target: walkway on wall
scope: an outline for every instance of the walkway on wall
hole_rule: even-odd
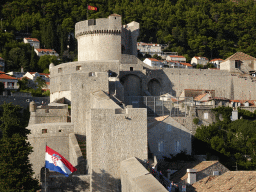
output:
[[[135,108],[147,108],[147,112],[149,117],[162,116],[169,115],[172,117],[186,117],[189,113],[190,107],[193,106],[193,98],[175,98],[177,99],[163,97],[161,96],[127,96],[126,98],[125,96],[125,101],[126,105],[132,105],[134,109]]]

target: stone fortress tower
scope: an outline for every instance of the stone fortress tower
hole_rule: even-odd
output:
[[[83,21],[76,23],[75,30],[75,35],[77,39],[78,45],[78,61],[114,60],[121,60],[121,36],[122,26],[120,25],[121,21],[121,16],[116,14],[112,14],[107,18],[102,18],[94,20],[94,19]]]
[[[51,85],[50,102],[49,106],[36,106],[32,102],[31,107],[31,117],[28,129],[32,130],[28,138],[34,151],[29,157],[36,177],[40,178],[41,170],[44,166],[45,144],[59,152],[79,170],[74,173],[75,182],[54,177],[50,180],[61,184],[52,186],[53,191],[67,189],[67,182],[73,184],[75,190],[86,191],[121,191],[121,177],[126,179],[122,184],[123,191],[131,191],[137,187],[131,176],[140,174],[135,169],[133,174],[122,175],[126,172],[120,168],[121,162],[134,157],[145,162],[148,158],[147,137],[147,108],[135,108],[127,102],[130,96],[158,96],[162,93],[168,92],[178,97],[184,89],[204,89],[215,90],[215,96],[237,99],[242,91],[245,95],[250,91],[250,96],[256,97],[256,88],[255,83],[247,82],[231,75],[228,71],[187,69],[154,69],[144,65],[137,57],[137,38],[139,34],[139,25],[136,21],[123,26],[121,25],[121,16],[113,14],[106,18],[77,22],[75,34],[78,41],[78,61],[56,65],[50,64]],[[164,187],[145,172],[147,184],[142,186],[157,186],[155,191],[166,191]],[[82,151],[81,143],[86,143],[86,152]],[[81,184],[79,189],[75,180]],[[131,162],[137,162],[134,158]],[[129,169],[134,163],[126,168]],[[240,86],[242,82],[244,86]]]

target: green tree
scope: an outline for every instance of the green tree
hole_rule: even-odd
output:
[[[46,69],[50,69],[49,68],[50,63],[54,63],[56,66],[58,63],[58,61],[56,56],[44,55],[45,56],[41,56],[38,62],[39,71],[42,72]]]
[[[45,87],[46,85],[46,83],[44,79],[41,78],[43,77],[37,77],[35,81],[35,83],[36,83],[38,88],[41,89]]]
[[[39,184],[37,180],[32,177],[33,173],[31,165],[29,161],[28,155],[32,153],[32,148],[26,140],[27,138],[27,134],[31,132],[25,128],[28,122],[29,116],[23,115],[27,113],[21,113],[21,108],[10,103],[5,103],[1,106],[2,108],[2,113],[0,118],[1,124],[0,128],[2,132],[2,137],[0,140],[0,191],[24,191],[22,192],[29,191],[33,192],[40,189]]]

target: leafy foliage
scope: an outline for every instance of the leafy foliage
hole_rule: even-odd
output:
[[[1,124],[2,137],[0,140],[0,148],[1,146],[0,155],[0,191],[29,191],[33,192],[40,189],[38,181],[32,177],[33,172],[32,171],[31,165],[29,162],[28,155],[32,152],[32,148],[26,140],[27,139],[27,135],[30,131],[25,128],[27,125],[29,117],[26,111],[21,112],[21,108],[10,103],[8,104],[4,103],[1,107],[2,107],[2,113],[0,118]]]
[[[228,107],[219,107],[212,110],[216,112],[217,122],[209,125],[210,126],[203,126],[199,127],[196,131],[194,145],[193,147],[196,147],[196,153],[208,153],[208,155],[215,155],[219,157],[221,162],[225,165],[231,169],[233,169],[236,161],[239,169],[245,169],[250,170],[256,168],[256,157],[255,153],[256,147],[256,129],[255,131],[256,122],[251,120],[255,119],[254,113],[247,111],[243,110],[239,110],[239,115],[245,115],[245,117],[250,117],[247,119],[240,119],[235,121],[231,121],[230,119],[232,108]],[[223,117],[222,121],[218,118],[221,113]]]

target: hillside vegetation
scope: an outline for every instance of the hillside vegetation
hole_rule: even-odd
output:
[[[94,18],[104,18],[113,13],[121,14],[123,24],[135,21],[140,22],[140,35],[138,41],[164,43],[170,45],[166,51],[175,51],[182,55],[186,56],[188,62],[194,56],[205,56],[210,59],[213,58],[226,58],[237,51],[242,51],[252,56],[256,57],[256,6],[253,0],[242,1],[242,0],[234,2],[229,0],[159,0],[155,1],[149,0],[97,0],[97,3],[90,3],[86,0],[2,0],[0,10],[2,20],[1,24],[0,41],[1,55],[7,62],[7,70],[18,70],[22,65],[25,70],[43,70],[37,66],[38,60],[32,53],[32,50],[25,46],[18,43],[17,37],[25,33],[40,40],[42,48],[53,48],[60,54],[63,62],[74,60],[76,58],[77,48],[74,32],[75,23],[87,19],[87,4],[99,7],[99,12],[89,11],[89,19]]]

